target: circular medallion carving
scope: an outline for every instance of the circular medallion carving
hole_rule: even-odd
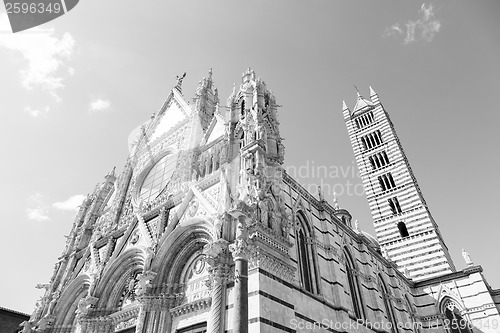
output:
[[[193,270],[195,274],[201,274],[204,269],[205,265],[205,263],[203,259],[199,258],[200,259],[197,259],[193,266]]]

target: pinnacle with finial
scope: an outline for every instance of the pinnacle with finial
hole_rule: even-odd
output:
[[[341,102],[343,103],[342,108],[344,110],[348,110],[348,108],[344,100]]]
[[[357,92],[357,96],[360,97],[361,97],[361,95],[359,89],[355,86],[357,85],[353,85],[355,89]]]

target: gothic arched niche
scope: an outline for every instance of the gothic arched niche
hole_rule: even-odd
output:
[[[441,303],[440,311],[444,316],[445,326],[450,333],[471,333],[470,324],[464,317],[462,313],[462,309],[456,301],[449,297],[445,297]]]
[[[183,302],[188,303],[210,296],[207,284],[207,281],[209,274],[207,265],[204,260],[204,255],[199,251],[193,254],[188,260],[180,276],[180,282],[184,287],[184,294],[185,298]]]
[[[161,286],[160,288],[162,293],[174,294],[181,295],[186,292],[186,297],[177,299],[175,305],[178,305],[193,301],[201,296],[195,296],[199,292],[204,293],[201,284],[196,287],[196,283],[205,276],[207,267],[201,262],[203,247],[207,244],[212,241],[211,231],[212,225],[207,221],[193,218],[184,221],[175,228],[168,236],[159,247],[158,252],[151,265],[151,269],[158,273],[156,280]],[[186,289],[189,283],[190,292]]]
[[[131,275],[133,275],[137,272],[142,271],[144,264],[144,257],[143,253],[140,249],[134,248],[135,249],[130,249],[119,255],[104,271],[95,290],[95,294],[99,299],[98,303],[96,307],[101,308],[116,308],[119,303]]]

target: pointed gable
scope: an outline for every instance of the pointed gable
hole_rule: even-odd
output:
[[[175,128],[186,121],[193,112],[182,96],[176,89],[173,89],[169,97],[151,125],[150,141],[153,141]]]
[[[208,129],[202,142],[202,144],[209,144],[224,135],[225,131],[225,122],[221,115],[219,113],[215,113],[215,115]]]
[[[374,108],[375,104],[368,100],[363,98],[358,91],[358,95],[355,107],[354,106],[352,114],[353,116],[355,115]]]

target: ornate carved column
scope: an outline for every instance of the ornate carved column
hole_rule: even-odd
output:
[[[244,205],[240,209],[236,209],[230,212],[231,215],[237,218],[236,238],[234,243],[229,246],[235,263],[235,275],[234,298],[233,333],[248,333],[248,260],[251,251],[251,247],[246,222],[248,218],[244,212],[249,208],[245,203],[239,203]]]
[[[146,271],[138,276],[138,284],[137,288],[135,292],[138,297],[138,299],[141,304],[138,316],[136,328],[136,333],[144,333],[144,327],[146,316],[147,311],[150,310],[150,306],[151,300],[146,294],[148,292],[148,288],[151,287],[151,281],[153,280],[157,273],[152,271]]]
[[[208,333],[219,333],[224,332],[225,324],[226,288],[227,279],[230,273],[230,258],[228,246],[228,242],[223,239],[219,239],[207,245],[204,247],[205,260],[210,267],[208,270],[210,274],[209,286],[211,290],[211,308],[208,323]]]

